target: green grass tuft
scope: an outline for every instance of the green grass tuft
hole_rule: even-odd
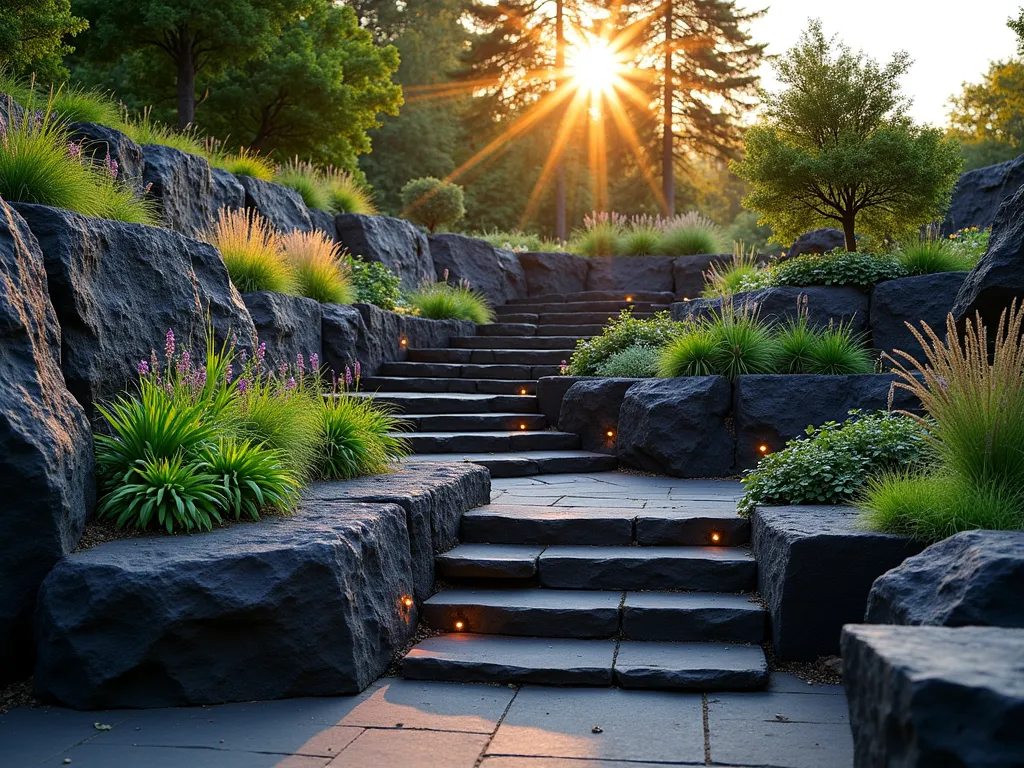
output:
[[[120,125],[120,130],[139,145],[153,144],[167,146],[187,153],[205,157],[207,153],[203,140],[195,130],[178,131],[153,119],[150,110],[146,108],[140,116],[133,118],[125,118]]]
[[[609,256],[614,255],[618,252],[621,235],[621,229],[615,223],[602,221],[594,224],[589,228],[576,233],[570,241],[569,250],[584,256]]]
[[[659,356],[658,373],[662,377],[705,376],[717,373],[719,342],[707,324],[702,324],[677,336],[664,346]]]
[[[628,256],[653,255],[657,253],[662,236],[662,232],[656,227],[652,225],[641,225],[630,228],[621,235],[618,250],[619,254]]]
[[[235,175],[251,177],[270,182],[274,180],[274,166],[269,160],[261,156],[256,152],[243,147],[233,153],[226,153],[215,147],[208,145],[207,154],[211,166],[223,169]]]
[[[273,180],[298,192],[307,206],[313,209],[331,211],[331,201],[322,176],[320,172],[313,164],[301,161],[296,157],[282,165],[277,169]]]
[[[971,254],[956,250],[948,240],[918,240],[903,244],[896,253],[896,257],[910,275],[920,275],[936,273],[970,271],[977,261]]]
[[[804,374],[809,372],[812,362],[812,351],[818,339],[818,332],[810,326],[806,315],[802,314],[799,318],[788,323],[776,334],[777,348],[777,369],[779,373],[788,374]]]
[[[298,295],[314,299],[322,303],[349,304],[355,302],[356,294],[351,282],[349,263],[343,260],[338,245],[321,231],[303,232],[295,230],[280,236],[280,244],[286,260],[291,266],[295,282],[294,291]]]
[[[861,342],[852,332],[848,324],[829,327],[815,334],[808,356],[805,372],[813,374],[836,375],[869,374],[874,372],[874,364],[870,355]]]
[[[658,253],[673,256],[722,253],[725,246],[721,229],[706,217],[696,212],[687,213],[677,216],[663,224],[663,234],[658,247]]]
[[[252,211],[222,209],[215,224],[206,232],[205,239],[220,251],[232,283],[242,293],[267,290],[291,294],[295,289],[294,273],[281,248],[280,237],[260,215]]]
[[[372,193],[355,179],[351,173],[340,169],[327,168],[320,179],[328,201],[329,209],[335,213],[349,213],[369,215],[376,215],[378,211],[373,201]]]
[[[423,317],[431,319],[455,319],[468,320],[480,324],[493,323],[494,313],[484,296],[465,285],[451,286],[444,283],[436,283],[427,285],[409,295],[409,304]]]
[[[408,443],[399,433],[405,424],[393,414],[392,410],[376,403],[370,398],[336,392],[332,397],[326,398],[322,414],[326,439],[325,459],[322,472],[325,478],[349,479],[360,475],[385,473],[393,461],[408,455],[410,451]]]

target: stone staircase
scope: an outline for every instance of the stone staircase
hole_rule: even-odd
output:
[[[473,682],[607,686],[683,690],[749,690],[763,687],[768,681],[767,663],[761,647],[767,623],[764,608],[750,598],[756,582],[756,565],[748,549],[749,528],[730,502],[693,500],[680,507],[645,509],[488,505],[463,514],[459,545],[436,559],[438,577],[452,586],[435,594],[421,605],[421,616],[432,628],[446,632],[418,643],[403,660],[403,676],[413,679]]]
[[[409,423],[411,431],[406,435],[418,459],[442,461],[471,461],[488,467],[493,477],[512,477],[551,473],[603,471],[616,468],[615,456],[579,450],[579,436],[555,430],[538,408],[535,385],[540,377],[558,375],[562,361],[568,361],[578,340],[597,336],[609,319],[631,306],[636,317],[648,317],[668,307],[674,297],[668,293],[633,293],[588,292],[569,295],[549,295],[517,300],[496,308],[496,323],[479,326],[477,336],[453,337],[447,349],[408,349],[406,361],[383,364],[376,375],[363,379],[363,392],[395,407]]]

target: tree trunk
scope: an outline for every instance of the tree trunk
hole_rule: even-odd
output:
[[[666,0],[665,7],[664,95],[662,157],[664,212],[666,216],[674,216],[675,196],[674,171],[674,146],[673,113],[674,88],[673,77],[673,53],[674,35],[673,0]]]
[[[563,244],[567,241],[566,179],[565,175],[564,158],[560,157],[557,161],[555,185],[555,235],[557,240]],[[555,62],[556,78],[556,88],[564,78],[565,58],[564,15],[563,0],[557,0],[556,7],[556,58]]]
[[[850,252],[856,251],[855,226],[855,213],[848,212],[844,212],[842,221],[846,250]]]
[[[178,34],[177,67],[177,99],[178,129],[184,130],[193,124],[195,119],[195,64],[192,52],[192,36],[187,27],[180,30]]]

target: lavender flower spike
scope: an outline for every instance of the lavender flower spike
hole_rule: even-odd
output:
[[[142,376],[148,376],[150,372],[150,366],[148,360],[141,360],[138,365],[138,373]]]
[[[175,351],[175,338],[173,329],[169,329],[166,335],[165,346],[165,356],[168,361],[173,358]]]

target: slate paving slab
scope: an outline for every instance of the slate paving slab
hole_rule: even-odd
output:
[[[619,644],[614,670],[616,683],[625,688],[645,688],[704,691],[715,690],[748,690],[762,687],[768,680],[768,668],[762,649],[758,646],[730,645],[706,643],[646,642],[624,641]]]
[[[637,640],[692,641],[724,641],[750,643],[760,643],[764,638],[767,624],[766,611],[747,596],[715,593],[667,592],[628,592],[623,603],[622,625],[625,636]]]
[[[50,768],[108,768],[119,766],[126,768],[181,768],[186,765],[190,768],[323,768],[333,759],[328,757],[294,756],[243,751],[208,749],[192,749],[168,747],[139,747],[86,743],[41,765]]]
[[[527,687],[520,691],[487,749],[487,755],[582,757],[596,759],[703,763],[704,749],[701,696],[651,691],[564,689],[547,689]],[[601,733],[592,732],[596,725]]]
[[[852,739],[848,725],[805,723],[742,722],[710,724],[710,752],[713,765],[771,766],[772,768],[853,768]]]
[[[330,768],[372,768],[390,766],[404,766],[420,768],[473,768],[489,739],[488,735],[416,730],[371,730],[365,731],[339,756],[329,763]]]
[[[542,545],[492,544],[467,543],[459,545],[436,558],[437,571],[445,578],[468,579],[489,579],[493,578],[516,579],[529,579],[537,574],[537,560],[544,548]]]

